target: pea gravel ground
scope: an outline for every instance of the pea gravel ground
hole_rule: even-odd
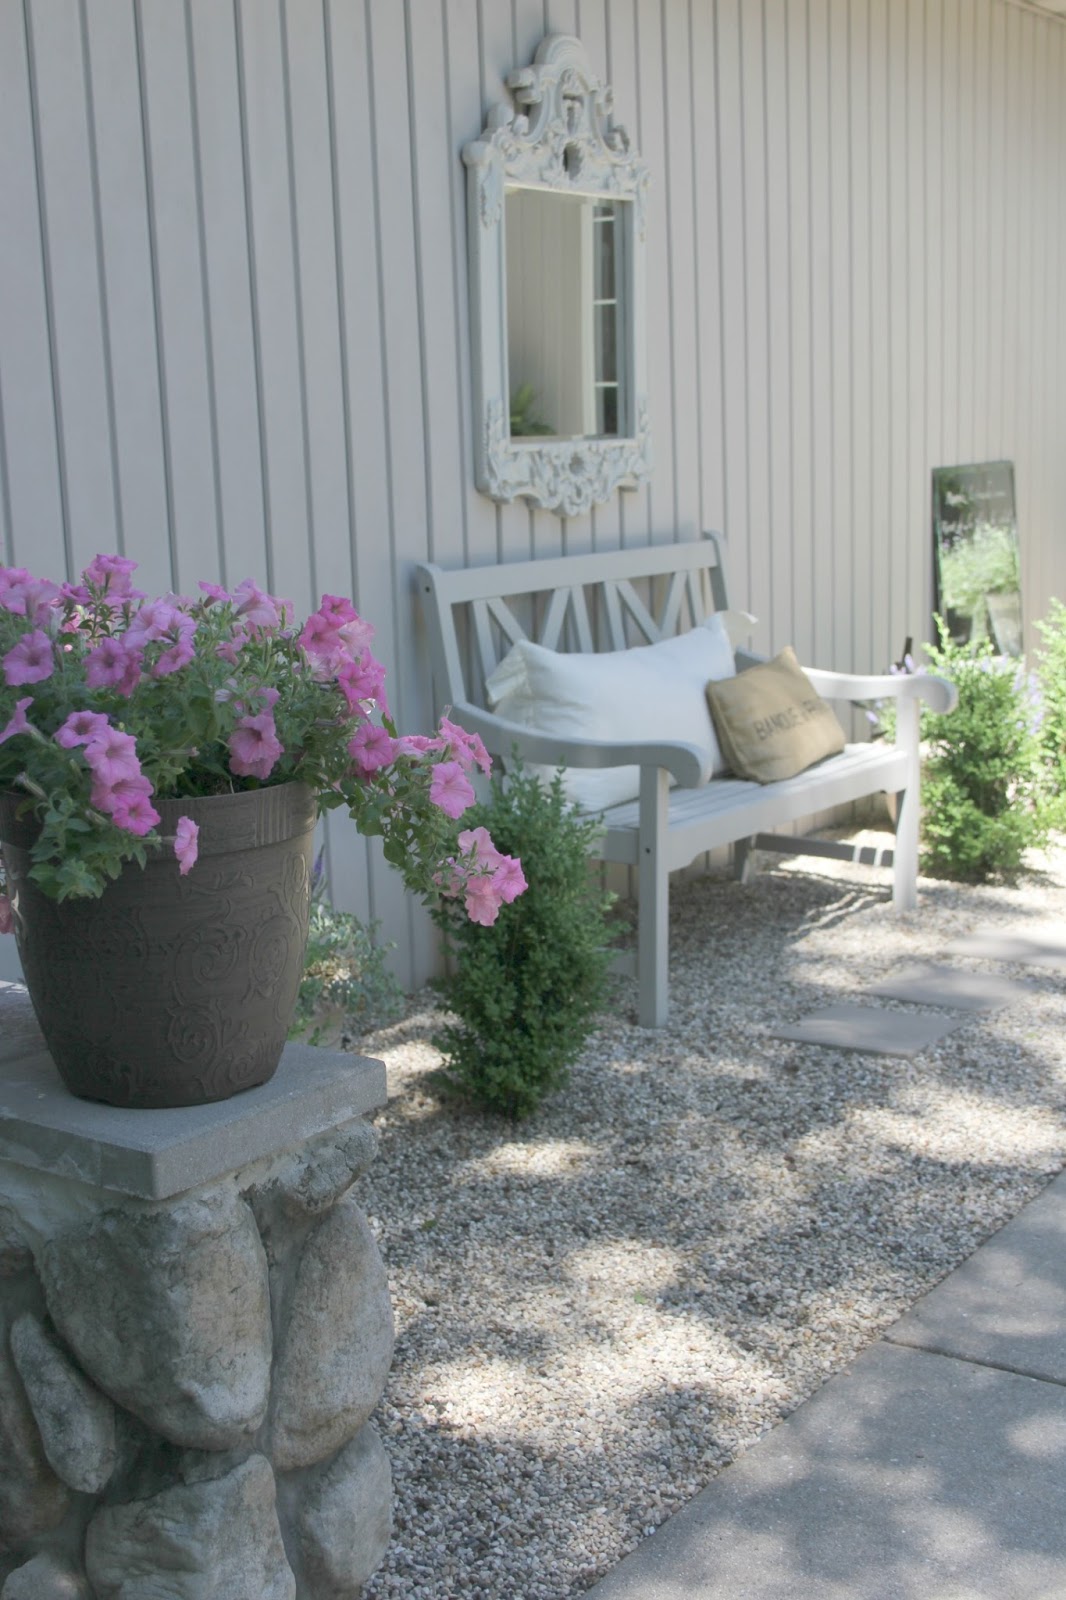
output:
[[[918,912],[894,916],[886,872],[827,863],[771,864],[747,887],[717,876],[675,886],[671,930],[672,1022],[659,1033],[635,1025],[635,986],[621,980],[568,1086],[517,1127],[442,1102],[433,1091],[432,998],[415,996],[402,1022],[363,1038],[356,1048],[387,1061],[390,1101],[377,1119],[381,1155],[358,1187],[389,1266],[398,1333],[395,1363],[376,1420],[394,1464],[396,1527],[387,1560],[365,1589],[365,1600],[560,1600],[583,1592],[744,1449],[802,1402],[1032,1198],[1066,1162],[1066,973],[944,956],[948,941],[980,925],[1019,929],[1066,918],[1066,839],[1016,884],[970,888],[922,880]],[[1024,979],[1031,987],[1019,1003],[976,1017],[911,1061],[784,1043],[768,1030],[863,990],[916,957]]]

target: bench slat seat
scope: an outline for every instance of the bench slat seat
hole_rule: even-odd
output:
[[[893,745],[875,744],[848,744],[842,754],[789,779],[766,785],[729,777],[718,778],[697,788],[672,788],[669,793],[666,856],[668,872],[683,868],[702,853],[758,833],[769,832],[822,811],[879,792],[898,793],[906,784],[905,758]],[[595,851],[599,858],[616,864],[637,865],[639,858],[639,799],[611,807],[602,814],[604,834]]]
[[[837,702],[892,699],[896,710],[896,740],[847,745],[844,751],[787,780],[764,785],[710,774],[709,756],[691,743],[566,738],[507,721],[484,706],[484,682],[516,640],[528,637],[555,650],[619,650],[672,637],[729,608],[716,537],[707,533],[701,540],[450,570],[429,563],[417,568],[438,704],[483,739],[490,753],[506,762],[515,750],[523,761],[588,769],[638,766],[640,796],[605,810],[596,853],[603,860],[636,868],[639,904],[636,965],[641,1025],[663,1026],[668,1004],[668,875],[711,849],[731,845],[745,874],[752,846],[820,855],[838,853],[827,841],[808,841],[780,831],[823,811],[881,792],[897,795],[896,842],[892,853],[894,906],[905,911],[917,904],[920,704],[945,713],[955,705],[955,687],[933,675],[857,675],[805,667],[815,691]],[[760,659],[737,650],[738,671]]]

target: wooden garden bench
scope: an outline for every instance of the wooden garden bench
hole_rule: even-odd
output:
[[[779,833],[803,818],[881,792],[898,796],[895,849],[877,854],[878,863],[894,866],[893,903],[900,911],[916,906],[919,810],[919,702],[941,713],[953,709],[954,686],[931,675],[853,675],[804,667],[814,689],[829,701],[895,700],[896,741],[860,742],[785,781],[760,784],[729,776],[711,777],[707,753],[685,742],[611,741],[546,734],[503,718],[486,708],[484,683],[515,642],[526,637],[555,651],[621,650],[675,636],[729,606],[716,537],[688,542],[449,570],[428,563],[418,569],[437,699],[462,725],[480,734],[490,752],[505,761],[515,750],[524,762],[576,768],[639,767],[639,797],[606,808],[596,854],[603,860],[636,868],[639,903],[636,961],[641,1025],[663,1026],[668,1006],[668,874],[718,846],[733,845],[737,870],[746,875],[752,848],[854,858],[853,847]],[[764,658],[736,651],[737,671]]]

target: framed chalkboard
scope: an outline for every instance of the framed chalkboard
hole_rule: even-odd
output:
[[[944,619],[951,637],[959,644],[991,642],[998,654],[1019,657],[1023,649],[1019,553],[1015,507],[1013,462],[1001,461],[932,469],[932,509],[936,612]]]

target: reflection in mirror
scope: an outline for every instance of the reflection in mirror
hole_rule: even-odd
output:
[[[628,353],[625,349],[627,240],[630,206],[627,202],[534,189],[510,189],[505,199],[510,436],[615,437],[632,432]]]
[[[1015,507],[1013,465],[1009,462],[994,462],[933,469],[933,526],[937,582],[936,610],[943,616],[952,638],[959,644],[991,642],[998,654],[1020,658],[1023,652],[1019,554]]]

